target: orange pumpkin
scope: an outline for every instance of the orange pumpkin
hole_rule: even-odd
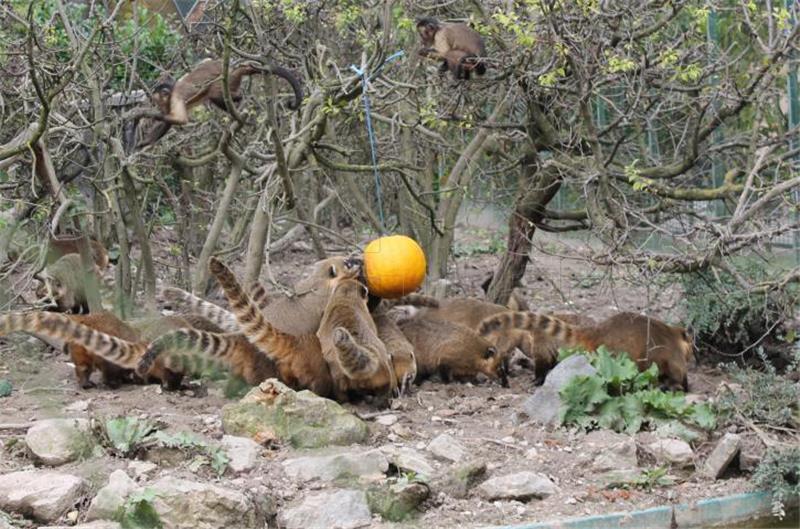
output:
[[[399,235],[378,238],[370,242],[364,250],[364,273],[368,287],[371,293],[379,297],[390,299],[401,297],[418,289],[424,280],[426,272],[426,259],[423,251],[417,242],[407,236]]]

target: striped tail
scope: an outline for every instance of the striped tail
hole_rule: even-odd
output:
[[[264,285],[258,281],[254,281],[250,287],[250,296],[253,302],[258,306],[261,311],[265,310],[269,303],[269,295]]]
[[[175,304],[186,305],[191,311],[199,314],[211,321],[227,332],[237,332],[240,330],[234,314],[223,308],[181,289],[172,287],[165,287],[162,291],[165,300]]]
[[[338,360],[341,367],[345,374],[350,378],[355,380],[368,378],[374,375],[379,368],[379,362],[375,354],[356,343],[350,333],[343,327],[336,327],[333,332],[333,343],[336,348]]]
[[[408,294],[408,295],[395,299],[383,299],[383,307],[390,308],[397,306],[408,305],[419,307],[439,308],[440,304],[438,299],[431,296],[420,294]]]
[[[521,329],[533,332],[540,332],[564,346],[571,346],[578,345],[576,327],[556,318],[547,315],[530,312],[512,312],[508,311],[491,316],[481,321],[478,328],[479,334],[484,337],[495,332],[503,332],[512,329]]]
[[[13,332],[23,332],[46,336],[82,346],[94,354],[118,366],[129,369],[134,369],[146,348],[143,344],[130,342],[98,331],[74,321],[65,315],[49,312],[13,312],[0,316],[0,336]]]
[[[209,263],[209,270],[216,278],[222,287],[241,330],[249,341],[268,356],[277,362],[285,361],[298,349],[298,337],[279,331],[266,320],[263,314],[251,299],[249,295],[242,290],[241,286],[230,269],[217,259],[212,257]]]
[[[164,366],[171,371],[180,373],[199,372],[209,365],[230,365],[230,357],[235,349],[237,343],[235,338],[239,333],[215,333],[188,328],[181,328],[162,335],[152,342],[145,353],[141,358],[136,369],[137,373],[141,376],[149,372],[153,364],[160,356],[165,355]]]

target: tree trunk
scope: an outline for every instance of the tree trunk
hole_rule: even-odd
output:
[[[522,170],[526,176],[523,181],[530,183],[527,187],[520,190],[514,210],[509,218],[509,231],[506,251],[496,269],[487,292],[487,298],[492,302],[503,305],[507,303],[514,287],[518,285],[525,272],[529,259],[532,238],[537,224],[542,220],[547,205],[555,196],[561,185],[561,176],[554,166],[540,167],[535,153],[525,157]]]

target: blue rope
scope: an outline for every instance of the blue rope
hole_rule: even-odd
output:
[[[362,98],[364,103],[365,113],[365,118],[370,146],[372,163],[376,189],[376,197],[378,206],[381,228],[385,233],[385,221],[382,200],[382,190],[381,179],[377,164],[377,148],[375,135],[371,119],[371,109],[367,91],[368,82],[373,78],[379,74],[384,65],[404,55],[404,51],[400,50],[389,57],[379,65],[371,75],[367,75],[366,71],[352,65],[350,67],[358,76],[362,78]]]

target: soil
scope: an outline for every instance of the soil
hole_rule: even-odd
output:
[[[486,502],[474,494],[462,500],[434,493],[413,525],[424,527],[473,527],[540,521],[645,508],[743,492],[749,487],[745,476],[736,476],[713,482],[686,471],[669,470],[676,484],[651,490],[605,489],[595,483],[578,446],[584,434],[562,430],[549,431],[520,419],[516,412],[535,389],[531,372],[518,372],[507,389],[491,383],[460,384],[426,381],[409,395],[398,400],[390,412],[400,417],[396,424],[387,427],[370,420],[371,446],[395,443],[421,450],[438,434],[450,433],[466,447],[471,457],[487,463],[489,475],[531,470],[550,476],[560,491],[546,500]],[[127,415],[158,419],[168,424],[168,431],[188,430],[212,439],[223,436],[218,411],[228,400],[223,395],[224,381],[205,381],[203,387],[169,393],[156,386],[126,385],[119,389],[78,389],[69,359],[60,352],[50,352],[36,339],[17,335],[0,339],[0,377],[13,381],[14,393],[0,402],[0,474],[32,465],[19,441],[24,435],[24,425],[43,418],[83,415],[72,410],[86,407],[91,416]],[[599,319],[616,310],[644,311],[675,323],[680,322],[680,293],[674,287],[662,288],[625,270],[596,269],[584,262],[538,252],[523,281],[524,292],[532,310],[571,310]],[[280,462],[295,453],[283,445],[266,450],[259,468],[240,477],[218,477],[206,466],[190,471],[188,458],[161,461],[158,472],[187,477],[201,475],[203,479],[245,490],[265,488],[277,499],[278,507],[302,496],[308,488],[319,488],[323,485],[298,485],[284,474]],[[458,255],[451,266],[452,295],[481,295],[480,284],[491,271],[500,256],[479,252],[491,242],[485,230],[461,229],[458,236]],[[88,477],[96,487],[102,486],[113,469],[126,467],[128,460],[102,455],[58,469]],[[315,258],[311,252],[301,249],[271,259],[274,278],[290,285]],[[713,395],[723,376],[716,369],[701,367],[689,373],[691,391],[705,397]],[[541,249],[551,254],[563,253],[562,239],[537,235]],[[345,405],[361,415],[374,415],[376,410],[367,404]],[[709,444],[695,447],[698,461],[713,447]],[[376,522],[375,527],[395,527],[392,523]],[[571,240],[567,244],[580,245],[581,241]]]

